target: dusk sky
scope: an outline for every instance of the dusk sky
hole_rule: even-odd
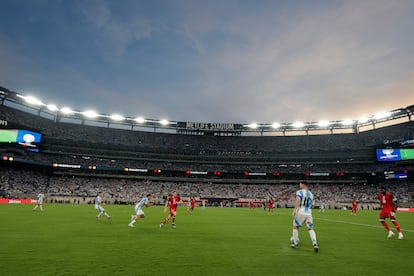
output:
[[[247,123],[256,122],[260,123],[354,119],[384,111],[414,104],[414,1],[410,0],[323,0],[295,1],[175,0],[149,1],[127,0],[108,1],[22,0],[0,0],[0,85],[23,94],[36,96],[44,102],[81,110],[92,109],[100,113],[117,113],[126,116],[185,121]]]

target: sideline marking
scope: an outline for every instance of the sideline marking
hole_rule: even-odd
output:
[[[321,220],[333,222],[348,224],[360,226],[364,226],[378,228],[383,228],[383,226],[378,225],[374,225],[359,223],[344,221],[328,219],[320,218],[315,218],[314,216],[314,220]],[[414,232],[414,230],[404,229],[401,228],[402,231],[405,232]]]

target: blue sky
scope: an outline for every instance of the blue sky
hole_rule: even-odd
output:
[[[364,115],[414,104],[414,15],[414,1],[407,0],[321,1],[237,1],[233,0],[219,1],[210,0],[154,1],[122,0],[116,1],[2,0],[0,14],[0,85],[18,92],[34,95],[46,102],[81,110],[93,109],[101,113],[119,113],[123,115],[183,121],[261,123],[328,120],[357,119]]]

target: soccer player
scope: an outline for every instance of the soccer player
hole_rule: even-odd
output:
[[[356,199],[353,199],[352,204],[352,210],[350,215],[358,216],[357,215],[357,205],[358,203]]]
[[[195,197],[191,197],[189,202],[188,211],[190,213],[192,213],[195,207],[195,203],[196,201]]]
[[[324,203],[321,203],[319,207],[319,212],[325,212],[325,207]]]
[[[170,211],[168,215],[162,222],[159,226],[160,226],[161,229],[171,218],[172,226],[172,228],[176,228],[175,219],[176,221],[177,208],[178,204],[182,203],[180,197],[178,196],[176,191],[173,191],[172,195],[170,196],[166,202],[164,209],[164,214],[167,210],[167,207],[171,208],[170,209]]]
[[[314,196],[308,189],[307,182],[301,181],[299,185],[300,189],[296,193],[295,206],[292,214],[293,218],[293,227],[291,239],[291,248],[297,248],[299,243],[299,234],[298,229],[304,224],[306,224],[313,246],[315,252],[318,252],[319,249],[317,243],[316,234],[313,228],[313,222],[312,209],[314,202]]]
[[[274,213],[274,199],[271,197],[268,202],[268,215],[273,215]]]
[[[140,219],[145,217],[145,215],[142,209],[143,206],[148,207],[150,206],[150,202],[149,201],[151,197],[151,194],[147,194],[146,197],[142,198],[135,206],[135,215],[132,215],[131,218],[131,222],[127,225],[130,227],[135,227],[134,225],[136,221]]]
[[[398,239],[403,239],[403,234],[399,225],[397,221],[396,220],[395,213],[397,206],[397,199],[390,193],[386,192],[386,188],[382,187],[380,191],[381,192],[378,196],[382,209],[380,213],[379,220],[384,227],[388,232],[388,236],[386,237],[390,238],[395,235],[385,220],[386,218],[390,218],[392,223],[396,229],[398,233]]]
[[[95,208],[98,212],[98,215],[95,217],[98,219],[100,219],[100,216],[103,214],[109,219],[113,218],[106,212],[107,211],[103,208],[102,204],[103,204],[102,198],[103,196],[102,192],[99,192],[95,199]]]
[[[38,198],[37,203],[33,209],[34,212],[39,206],[40,211],[44,212],[43,211],[43,207],[42,207],[45,196],[42,192],[38,194]]]

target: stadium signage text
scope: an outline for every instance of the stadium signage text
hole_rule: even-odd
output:
[[[37,200],[31,199],[16,199],[0,198],[0,204],[36,204],[37,202]]]
[[[405,145],[409,145],[414,144],[414,139],[410,139],[412,140],[406,140],[399,143],[403,146]]]
[[[8,125],[8,121],[2,120],[0,120],[0,125],[3,126],[7,126]]]
[[[195,171],[191,171],[188,173],[196,175],[207,175],[208,173],[209,172]]]
[[[249,175],[252,176],[266,176],[266,173],[264,172],[250,172]]]
[[[63,164],[55,163],[54,162],[53,167],[69,168],[73,168],[80,169],[81,167],[81,165],[64,164]]]
[[[397,208],[397,211],[402,212],[414,212],[414,208]]]
[[[327,172],[320,172],[322,173],[316,172],[312,173],[311,171],[310,176],[329,176],[329,173]]]
[[[234,130],[234,124],[232,123],[213,123],[193,122],[186,122],[186,129],[203,130]]]
[[[123,170],[133,172],[141,172],[145,173],[148,172],[148,169],[131,168],[126,168]],[[128,170],[125,170],[126,169]]]

